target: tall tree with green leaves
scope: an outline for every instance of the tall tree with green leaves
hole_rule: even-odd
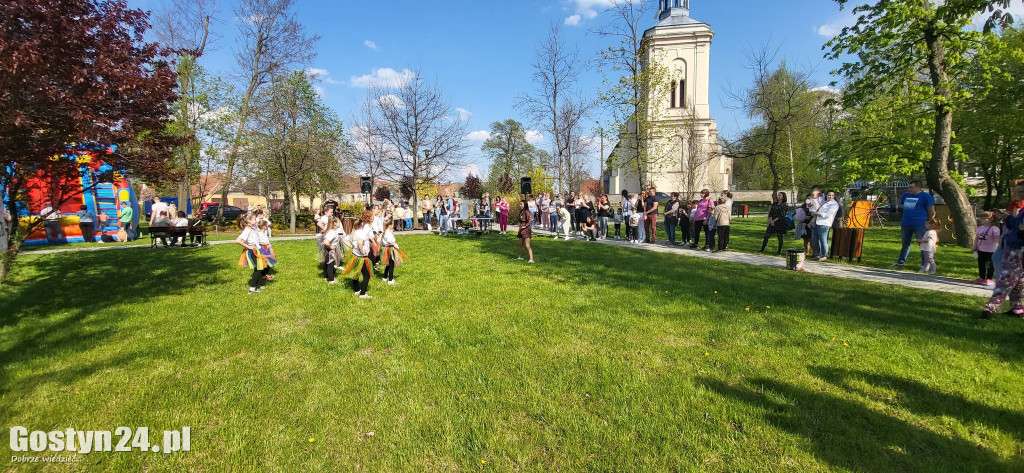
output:
[[[527,140],[527,131],[521,123],[513,119],[508,119],[502,122],[495,122],[491,124],[490,137],[482,144],[481,149],[491,160],[490,172],[488,174],[492,180],[504,175],[519,177],[525,176],[534,166],[533,160],[536,148]]]
[[[868,107],[859,117],[866,126],[882,132],[873,141],[881,144],[874,156],[884,155],[905,129],[923,123],[914,111],[924,109],[930,121],[930,149],[914,149],[902,156],[890,153],[890,157],[902,159],[918,157],[927,177],[928,187],[941,195],[948,206],[954,225],[954,233],[959,245],[972,246],[974,241],[975,216],[964,187],[949,167],[953,150],[954,113],[963,93],[957,86],[970,62],[970,46],[980,41],[982,32],[972,27],[972,19],[987,11],[986,29],[1012,22],[1012,17],[1002,9],[1009,7],[1011,0],[884,0],[852,8],[858,19],[853,26],[845,28],[825,45],[828,58],[844,61],[836,73],[846,78],[844,104],[848,108]],[[879,120],[890,120],[890,131],[879,125]],[[842,9],[853,1],[836,0]]]
[[[790,70],[784,62],[775,67],[775,54],[767,46],[749,53],[747,68],[752,72],[753,84],[744,91],[730,94],[748,116],[755,120],[755,126],[746,132],[743,138],[734,143],[727,143],[728,153],[738,160],[753,159],[763,160],[769,172],[773,194],[778,193],[784,182],[794,180],[796,176],[789,158],[792,154],[792,131],[813,122],[814,107],[809,82],[809,73]],[[791,177],[784,181],[783,176]],[[789,183],[795,187],[795,182]]]
[[[967,156],[966,166],[970,170],[981,174],[986,190],[984,204],[985,209],[1003,208],[1010,202],[1009,195],[1015,179],[1024,174],[1024,120],[1020,116],[1020,110],[1024,109],[1024,42],[1024,34],[1018,28],[1005,28],[1000,33],[990,32],[978,46],[966,79],[962,83],[970,95],[963,107],[962,118],[955,123],[956,140]]]
[[[343,166],[340,157],[344,156],[345,140],[342,125],[332,110],[326,106],[303,71],[294,71],[287,75],[276,78],[253,103],[256,107],[251,149],[256,152],[258,166],[267,176],[282,183],[286,208],[292,233],[296,227],[296,199],[300,189],[309,188],[314,175],[321,172],[327,172]]]

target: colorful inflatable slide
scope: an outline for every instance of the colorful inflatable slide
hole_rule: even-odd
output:
[[[59,185],[64,202],[60,204],[60,225],[63,235],[62,242],[85,242],[79,226],[77,213],[83,205],[96,216],[96,231],[95,240],[101,240],[105,235],[115,239],[119,229],[118,224],[121,214],[121,203],[128,203],[134,212],[132,227],[138,229],[139,207],[135,193],[126,177],[120,172],[104,162],[102,158],[116,151],[116,147],[103,147],[82,143],[74,143],[62,158],[76,160],[79,171],[78,176],[72,176],[59,183],[55,183],[49,178],[38,175],[26,184],[28,201],[18,203],[19,215],[22,225],[27,225],[40,217],[39,212],[51,202],[49,190]],[[23,245],[40,245],[48,243],[44,229],[39,225],[24,241]]]

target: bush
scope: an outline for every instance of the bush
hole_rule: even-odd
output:
[[[300,211],[296,213],[296,230],[314,230],[315,228],[313,221],[314,217],[314,213],[307,211]],[[275,212],[271,214],[271,224],[275,230],[290,230],[290,223],[287,211],[283,211],[279,212]]]

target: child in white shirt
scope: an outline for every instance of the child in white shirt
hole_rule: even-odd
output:
[[[385,265],[385,269],[383,275],[383,279],[390,285],[395,285],[394,274],[395,267],[401,265],[406,256],[400,249],[393,231],[394,222],[385,222],[384,231],[382,239],[382,259]]]
[[[630,243],[636,243],[638,240],[638,231],[637,229],[641,223],[641,213],[635,212],[629,216],[627,234]]]
[[[920,271],[923,273],[932,274],[936,274],[936,266],[934,260],[934,256],[936,251],[937,237],[937,231],[941,225],[938,219],[933,218],[926,222],[927,231],[922,238],[918,240],[921,252],[922,265]]]

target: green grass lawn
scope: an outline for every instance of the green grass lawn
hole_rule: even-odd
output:
[[[262,294],[246,295],[248,271],[235,267],[239,249],[233,245],[181,250],[88,252],[23,256],[0,295],[0,444],[7,445],[10,425],[43,431],[147,426],[153,431],[191,426],[191,453],[92,453],[81,458],[79,469],[118,471],[811,471],[991,472],[1024,470],[1024,321],[1006,317],[976,322],[981,299],[579,242],[535,240],[537,265],[516,262],[513,237],[398,236],[411,259],[397,271],[398,286],[371,283],[372,300],[357,300],[345,285],[328,286],[316,275],[312,241],[278,242],[277,279]],[[11,470],[34,470],[38,465],[10,465]]]

